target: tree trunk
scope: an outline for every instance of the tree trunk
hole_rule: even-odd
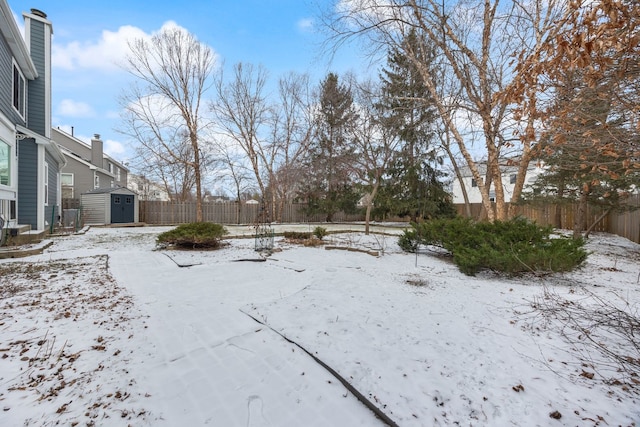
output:
[[[191,144],[193,148],[194,152],[194,175],[196,187],[196,222],[203,222],[202,194],[201,171],[201,164],[197,133],[192,132],[190,136]]]
[[[562,210],[561,206],[557,203],[555,205],[555,227],[558,228],[562,228]],[[563,181],[559,183],[558,188],[558,200],[562,200],[564,197],[565,189],[565,185],[564,181]]]
[[[375,185],[374,183],[370,196],[368,197],[365,216],[365,234],[368,235],[370,234],[370,217],[372,208],[379,186],[379,180]]]
[[[588,189],[583,189],[581,193],[577,208],[574,222],[573,235],[574,240],[582,236],[582,232],[586,227],[586,221],[588,201],[588,197],[589,193]]]
[[[598,223],[603,219],[612,211],[613,207],[609,207],[586,229],[584,236],[586,238],[588,238],[590,234]]]

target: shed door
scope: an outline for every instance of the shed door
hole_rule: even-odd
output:
[[[125,195],[111,194],[111,223],[129,223],[134,222],[134,195]]]

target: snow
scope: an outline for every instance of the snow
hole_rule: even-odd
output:
[[[640,297],[640,245],[612,235],[598,234],[587,243],[591,253],[585,265],[572,273],[509,278],[485,272],[473,278],[459,273],[447,258],[430,253],[404,254],[395,243],[401,228],[376,227],[385,234],[363,235],[361,225],[326,226],[342,232],[325,237],[326,245],[351,251],[302,246],[275,237],[275,250],[263,263],[252,238],[229,238],[229,246],[215,251],[156,250],[155,237],[168,227],[92,228],[84,234],[52,238],[53,244],[40,255],[0,262],[0,425],[54,425],[371,426],[386,425],[342,383],[332,370],[393,422],[401,426],[513,426],[636,425],[640,422],[639,381],[586,346],[567,340],[569,327],[560,315],[544,316],[536,308],[559,299],[588,306],[599,298],[637,314]],[[593,330],[610,349],[640,359],[617,334]],[[228,227],[233,236],[251,236],[249,227]],[[310,230],[310,225],[280,226],[276,229]]]

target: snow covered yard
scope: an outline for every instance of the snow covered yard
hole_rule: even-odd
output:
[[[475,426],[640,425],[639,379],[583,343],[574,326],[556,307],[592,306],[599,299],[637,314],[640,300],[640,246],[611,235],[594,235],[587,247],[593,253],[584,267],[570,274],[506,279],[488,273],[473,277],[463,276],[447,259],[429,254],[403,254],[392,235],[363,235],[359,229],[327,236],[327,245],[380,252],[378,258],[362,252],[301,247],[276,237],[276,251],[263,262],[239,261],[259,259],[252,239],[229,239],[230,246],[217,251],[155,251],[155,236],[168,228],[92,229],[84,235],[59,238],[42,255],[0,262],[0,425],[145,425],[290,426],[385,425],[338,380],[303,350],[325,363],[395,423],[401,426],[468,425]],[[640,359],[619,334],[594,329],[593,335],[616,353]],[[249,229],[229,227],[232,234],[251,234]]]

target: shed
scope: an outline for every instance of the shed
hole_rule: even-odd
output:
[[[139,212],[138,195],[130,189],[123,187],[114,187],[110,188],[105,188],[95,189],[81,195],[81,202],[83,213],[84,224],[104,224],[127,223],[134,223],[139,221]]]

